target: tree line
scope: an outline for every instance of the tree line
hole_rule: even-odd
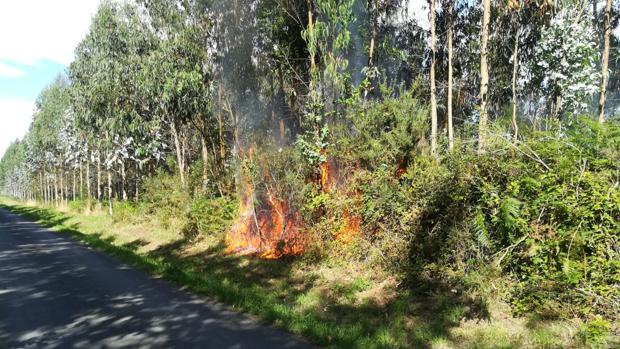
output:
[[[162,170],[178,173],[179,185],[195,193],[216,196],[234,195],[237,182],[235,167],[248,155],[252,144],[267,138],[275,149],[294,146],[317,172],[326,161],[338,128],[358,133],[345,115],[351,106],[388,97],[382,86],[391,86],[396,93],[415,93],[429,104],[429,128],[426,136],[431,154],[435,155],[474,145],[479,153],[486,152],[491,122],[507,123],[513,140],[521,139],[520,127],[539,129],[570,122],[580,114],[593,112],[601,123],[617,109],[617,37],[611,34],[619,19],[610,0],[599,10],[599,2],[586,0],[482,2],[445,0],[428,2],[428,23],[406,13],[411,3],[397,0],[185,0],[181,1],[141,0],[133,2],[102,1],[88,31],[75,50],[75,59],[65,73],[40,93],[28,135],[11,145],[0,164],[0,178],[5,194],[59,205],[77,199],[107,204],[111,215],[114,201],[138,200],[145,180]],[[456,138],[473,142],[454,142]]]

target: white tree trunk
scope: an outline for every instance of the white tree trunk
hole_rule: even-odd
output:
[[[481,47],[480,54],[481,58],[480,69],[481,80],[480,87],[480,107],[479,126],[478,153],[480,154],[484,153],[486,144],[488,117],[487,103],[488,95],[488,84],[489,78],[487,58],[488,52],[487,53],[488,39],[488,30],[490,18],[490,0],[483,0],[483,18],[481,32]]]
[[[429,13],[430,21],[431,43],[431,54],[430,77],[430,90],[431,124],[431,154],[437,154],[437,112],[436,89],[435,75],[436,53],[436,44],[435,21],[435,0],[430,0],[430,15]]]
[[[606,89],[609,77],[609,71],[608,71],[610,47],[611,17],[611,10],[612,0],[606,0],[605,14],[604,25],[604,46],[602,58],[601,75],[601,79],[599,91],[599,102],[598,109],[599,115],[598,119],[601,124],[605,122],[605,109]]]

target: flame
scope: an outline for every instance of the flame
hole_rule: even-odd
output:
[[[338,230],[335,235],[336,240],[342,243],[347,244],[353,241],[354,238],[360,234],[362,221],[360,216],[346,210],[343,214],[343,221],[341,226]],[[329,193],[336,185],[342,183],[337,183],[338,173],[338,168],[337,163],[333,159],[329,159],[320,164],[321,174],[321,188],[324,193]],[[359,197],[359,193],[352,194],[356,197]]]
[[[252,185],[248,180],[248,176],[242,175],[241,192],[241,198],[239,208],[239,216],[228,233],[225,240],[227,247],[226,252],[239,255],[254,255],[267,259],[276,259],[289,255],[299,255],[303,253],[306,243],[301,227],[301,217],[291,209],[286,201],[278,198],[271,192],[267,192],[264,196],[261,204],[256,203],[256,194]]]
[[[350,212],[344,212],[343,216],[344,220],[343,224],[336,234],[336,240],[342,243],[347,244],[351,243],[355,237],[359,235],[361,230],[361,217]]]
[[[324,161],[326,162],[321,163],[320,167],[321,169],[321,189],[326,193],[330,191],[330,166],[329,161]]]

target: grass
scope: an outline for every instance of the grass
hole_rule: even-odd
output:
[[[221,236],[204,236],[191,240],[185,239],[173,225],[165,229],[148,217],[129,219],[114,219],[100,212],[83,213],[67,212],[2,198],[0,206],[89,245],[126,263],[168,280],[195,293],[211,297],[227,304],[235,309],[256,315],[266,322],[304,336],[318,345],[331,348],[547,348],[578,347],[575,334],[577,325],[566,322],[546,322],[533,319],[514,319],[506,305],[501,303],[487,305],[489,310],[442,293],[419,295],[403,287],[385,271],[359,269],[349,263],[328,260],[314,261],[305,259],[264,260],[248,257],[225,255]]]

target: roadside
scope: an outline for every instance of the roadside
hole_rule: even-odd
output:
[[[225,255],[221,236],[203,236],[193,239],[185,238],[172,223],[166,230],[149,217],[139,216],[117,221],[102,213],[87,213],[65,212],[3,198],[0,206],[83,242],[90,246],[174,283],[197,294],[206,295],[229,305],[233,308],[257,315],[267,322],[309,338],[318,345],[336,348],[496,348],[500,342],[502,348],[542,348],[579,347],[577,331],[579,324],[575,323],[522,318],[513,318],[507,305],[497,301],[486,304],[468,303],[459,297],[439,292],[422,295],[411,292],[385,271],[356,269],[354,265],[343,261],[306,258],[271,260]]]

